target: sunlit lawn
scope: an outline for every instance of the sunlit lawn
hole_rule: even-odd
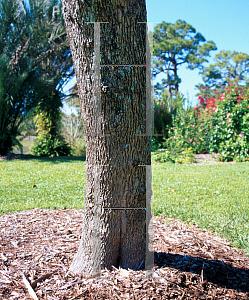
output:
[[[65,207],[70,208],[83,208],[85,182],[86,178],[85,173],[85,164],[83,157],[73,158],[54,158],[40,159],[0,161],[0,213],[12,212],[30,209],[38,207],[41,208],[61,208]],[[36,187],[31,187],[36,184]]]
[[[228,238],[235,246],[246,249],[249,255],[249,163],[245,163],[210,165],[175,165],[169,164],[153,165],[154,207],[154,215],[164,215],[184,221],[195,224],[203,228],[215,231],[221,236]]]
[[[215,231],[220,235],[229,239],[235,246],[246,249],[249,254],[249,163],[245,163],[210,165],[175,165],[167,163],[153,165],[154,207],[154,214],[167,216],[198,225],[203,228]],[[58,158],[23,160],[0,161],[0,214],[36,208],[83,208],[84,202],[84,191],[86,178],[85,173],[85,163],[83,157],[74,157],[70,158]],[[32,188],[33,184],[37,186]]]

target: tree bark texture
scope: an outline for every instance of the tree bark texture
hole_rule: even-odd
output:
[[[151,151],[150,136],[140,135],[146,133],[146,11],[145,0],[98,0],[92,1],[62,0],[63,13],[75,68],[78,89],[82,112],[86,146],[86,174],[85,201],[83,221],[83,230],[79,248],[70,268],[72,272],[87,276],[96,274],[103,268],[108,268],[112,266],[135,269],[145,260],[146,244],[146,213],[144,209],[146,205],[146,166],[151,164]],[[100,74],[101,88],[98,84],[96,77],[96,66],[101,65]],[[94,44],[94,39],[100,25],[100,45]],[[101,61],[96,61],[97,47],[100,47]],[[98,89],[101,95],[99,99],[96,93]],[[102,22],[97,27],[96,22]]]

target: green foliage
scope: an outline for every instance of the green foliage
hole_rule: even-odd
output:
[[[52,135],[48,133],[49,134],[44,134],[39,136],[33,148],[32,149],[32,154],[38,156],[45,156],[49,157],[62,156],[68,156],[72,153],[70,147],[64,140],[61,136],[52,136]]]
[[[176,117],[173,117],[173,127],[168,129],[168,134],[169,138],[164,140],[166,141],[163,144],[163,148],[167,150],[172,162],[176,162],[176,158],[184,156],[185,157],[189,156],[188,160],[193,161],[193,153],[208,153],[209,137],[210,127],[207,119],[205,120],[199,116],[195,109],[189,107],[185,110],[181,110]],[[183,161],[182,157],[180,160]]]
[[[163,141],[163,137],[167,139],[169,137],[167,128],[172,126],[173,120],[173,116],[176,116],[179,112],[183,110],[183,107],[186,100],[181,93],[171,95],[165,90],[164,90],[158,95],[160,96],[155,98],[154,111],[154,133],[157,134],[161,134],[164,136],[157,136],[155,137],[155,141],[158,145],[160,149],[160,147]]]
[[[153,36],[154,40],[154,61],[155,67],[154,76],[162,72],[166,74],[167,78],[162,80],[162,84],[158,84],[155,86],[156,90],[168,87],[170,93],[179,91],[179,85],[181,81],[177,73],[178,65],[186,64],[189,69],[201,68],[202,64],[207,61],[210,51],[217,49],[213,41],[206,42],[205,38],[200,33],[196,33],[196,29],[194,27],[182,20],[178,20],[175,24],[163,22],[159,24],[155,27]]]
[[[222,50],[217,54],[215,55],[214,64],[210,64],[208,67],[204,67],[201,73],[204,84],[199,84],[195,86],[199,89],[198,95],[201,94],[201,88],[205,88],[206,92],[205,96],[212,96],[215,94],[215,90],[219,90],[221,94],[223,87],[227,86],[232,83],[234,83],[237,85],[244,85],[249,84],[249,55],[245,53],[233,51],[234,52]]]
[[[39,156],[67,156],[71,154],[71,150],[70,146],[66,143],[65,139],[59,133],[59,125],[61,121],[60,116],[60,108],[61,106],[60,95],[58,91],[55,91],[51,96],[44,99],[40,102],[36,109],[36,114],[34,118],[35,123],[37,128],[37,140],[32,149],[32,154]]]
[[[83,139],[77,139],[77,142],[76,140],[73,146],[72,154],[75,156],[86,156],[86,149],[85,140]]]
[[[152,142],[152,149],[155,151],[162,147],[164,149],[156,152],[155,160],[163,162],[169,161],[175,163],[194,163],[194,153],[208,153],[209,147],[209,139],[211,127],[210,124],[210,120],[211,116],[209,114],[205,115],[205,114],[200,115],[200,111],[195,108],[191,107],[189,103],[186,109],[183,109],[183,103],[187,100],[182,97],[179,97],[179,101],[176,112],[171,115],[170,126],[166,122],[163,132],[162,142],[160,144],[157,137]],[[155,120],[157,117],[158,124],[162,123],[162,119],[158,118],[155,113]]]
[[[181,148],[168,148],[169,150],[164,149],[160,149],[154,153],[152,155],[152,161],[162,163],[171,162],[169,163],[182,164],[182,163],[185,164],[194,163],[195,161],[194,156],[195,158],[195,155],[191,147],[185,149],[184,148],[180,149]]]
[[[249,96],[249,89],[245,90],[241,87],[230,85],[217,103],[217,108],[212,117],[212,125],[213,129],[210,138],[210,150],[211,152],[220,154],[219,159],[223,161],[244,161],[249,160]]]
[[[13,147],[19,143],[15,136],[20,134],[19,128],[28,113],[33,110],[41,99],[45,98],[56,88],[60,90],[62,86],[72,75],[72,62],[69,45],[65,29],[60,19],[56,20],[49,11],[52,11],[56,1],[32,0],[28,2],[21,2],[17,0],[5,0],[0,2],[0,24],[1,28],[0,37],[0,155],[4,155],[12,150]]]
[[[6,155],[10,152],[8,151],[14,147],[12,146],[17,146],[20,148],[22,147],[21,144],[17,138],[17,137],[19,134],[19,133],[16,129],[12,129],[6,128],[4,131],[0,132],[0,154],[2,155]]]
[[[161,143],[160,144],[154,135],[151,140],[151,151],[154,152],[158,150],[162,146]]]
[[[36,136],[33,136],[31,135],[27,137],[21,136],[16,137],[18,138],[21,144],[21,148],[19,147],[14,147],[12,153],[19,154],[31,154],[31,149],[33,146],[36,140]]]
[[[45,112],[36,113],[38,114],[34,117],[37,128],[37,132],[38,136],[36,141],[34,145],[31,150],[31,154],[38,156],[47,156],[51,157],[58,156],[67,156],[71,154],[71,149],[62,136],[58,134],[57,128],[57,124],[54,122],[58,122],[59,120],[57,116],[54,119],[53,116],[55,115],[54,111],[45,113]]]
[[[220,94],[216,94],[215,98],[206,98],[203,96],[199,96],[200,102],[199,106],[183,111],[173,118],[174,125],[173,128],[169,128],[169,138],[163,143],[163,147],[168,150],[168,156],[175,157],[181,156],[181,152],[185,151],[191,147],[194,153],[219,153],[218,159],[222,161],[244,161],[249,160],[249,128],[248,124],[249,116],[249,90],[239,86],[231,85],[225,89],[225,93]]]
[[[29,65],[22,59],[23,53],[27,47],[25,36],[26,36],[26,31],[24,26],[25,22],[25,17],[23,11],[19,10],[20,2],[12,0],[6,0],[0,2],[0,24],[1,28],[0,35],[0,155],[5,155],[12,150],[12,147],[19,144],[16,136],[20,134],[18,128],[26,111],[29,107],[29,104],[27,100],[31,90],[30,83],[27,73],[24,68],[28,69]],[[14,110],[17,106],[21,112],[19,114]],[[23,62],[17,67],[17,62],[19,60]]]

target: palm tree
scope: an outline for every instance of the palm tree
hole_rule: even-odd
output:
[[[54,16],[53,12],[54,0],[50,1],[38,0],[30,0],[28,4],[18,0],[2,0],[0,6],[0,24],[1,28],[0,39],[0,155],[4,155],[10,151],[15,144],[18,144],[17,135],[20,134],[19,127],[26,115],[40,103],[40,107],[45,107],[45,99],[51,96],[56,90],[60,91],[62,87],[73,74],[72,60],[63,22],[59,17],[61,15]]]

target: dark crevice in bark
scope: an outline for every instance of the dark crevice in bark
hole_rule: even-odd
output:
[[[119,245],[119,252],[118,250],[119,255],[118,253],[117,263],[115,267],[118,268],[120,267],[121,257],[121,245]],[[121,234],[120,237],[121,239]]]

